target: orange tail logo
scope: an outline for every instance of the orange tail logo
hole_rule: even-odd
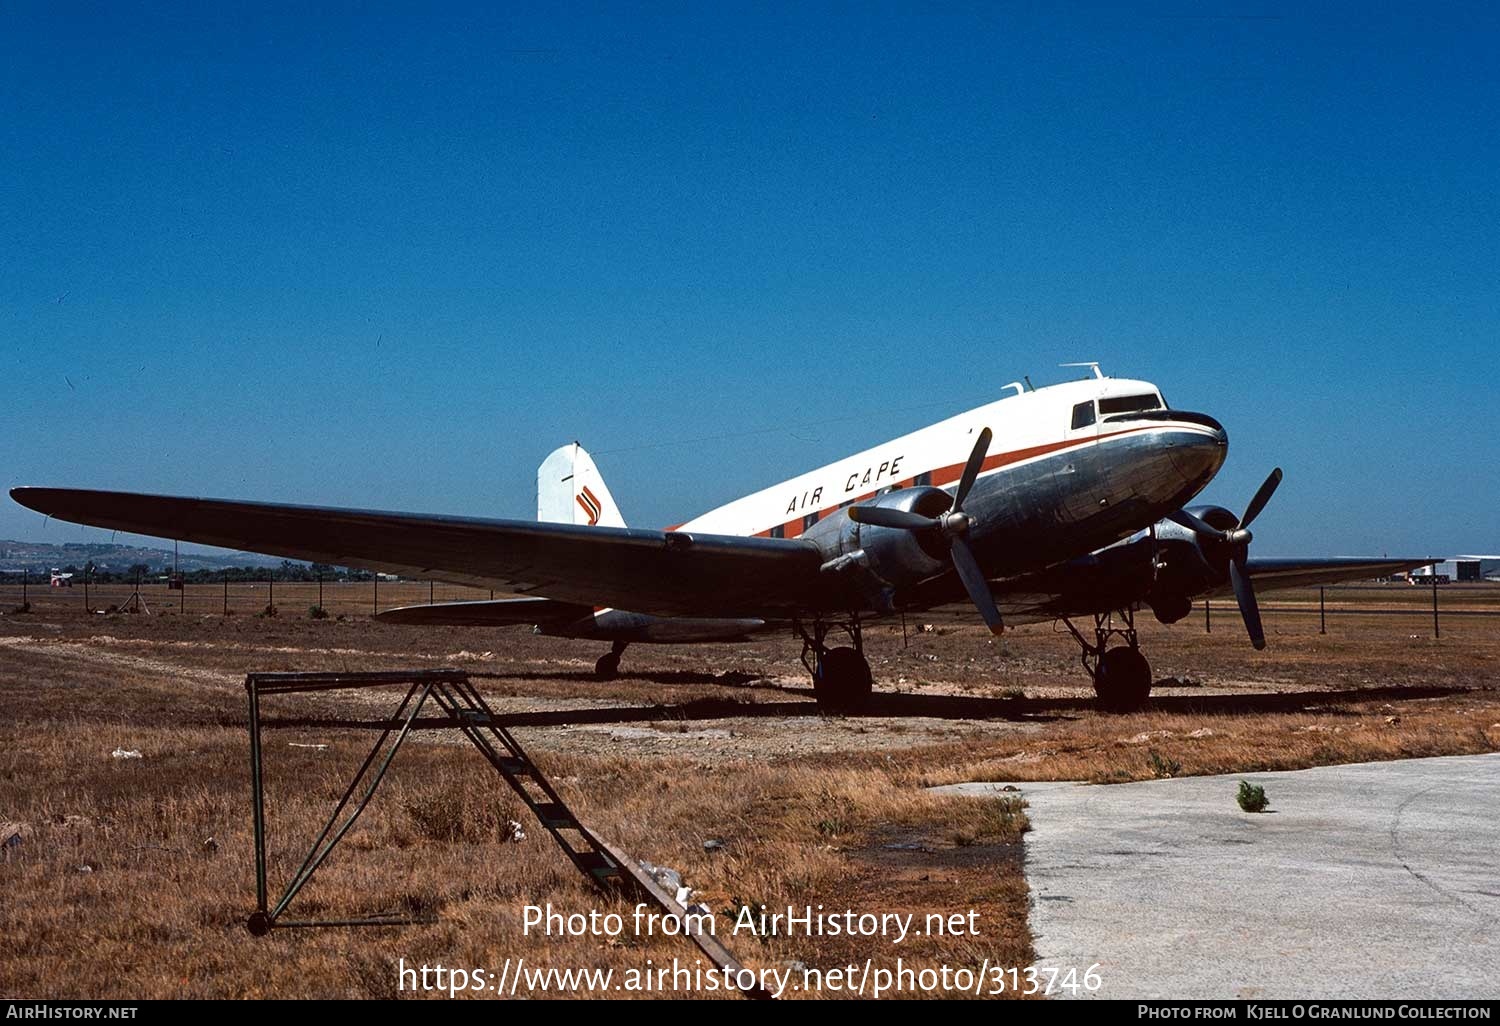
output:
[[[599,501],[585,485],[580,495],[575,496],[576,501],[586,512],[588,525],[593,526],[597,524],[602,511],[602,507]]]

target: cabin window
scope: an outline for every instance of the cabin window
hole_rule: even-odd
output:
[[[1085,428],[1095,423],[1095,414],[1093,401],[1076,404],[1072,412],[1072,430]]]
[[[784,538],[785,534],[784,525],[779,524],[770,528],[769,536],[772,538]]]
[[[932,473],[929,471],[918,474],[914,480],[914,484],[919,487],[924,487],[931,486],[932,482]]]
[[[1101,415],[1121,414],[1161,408],[1161,402],[1156,394],[1147,394],[1103,398],[1099,400],[1099,408]]]
[[[804,531],[811,529],[818,521],[818,513],[814,512],[803,516],[802,525]]]

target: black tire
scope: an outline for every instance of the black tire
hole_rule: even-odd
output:
[[[611,652],[600,657],[595,663],[595,676],[602,680],[609,680],[618,676],[620,658],[618,654]]]
[[[821,712],[844,714],[856,712],[867,704],[872,692],[872,678],[869,666],[863,656],[850,647],[840,647],[829,650],[820,657],[814,679],[815,696]]]
[[[1120,646],[1106,652],[1095,674],[1094,686],[1101,708],[1113,712],[1128,712],[1140,709],[1146,703],[1153,682],[1149,663],[1139,650],[1126,646]]]

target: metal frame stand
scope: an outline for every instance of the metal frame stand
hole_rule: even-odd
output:
[[[597,838],[583,826],[464,673],[456,668],[368,673],[251,673],[246,677],[256,878],[256,907],[246,923],[252,935],[263,936],[278,928],[392,926],[434,921],[392,913],[333,919],[303,920],[287,918],[288,909],[369,804],[404,742],[414,730],[458,729],[529,808],[578,870],[603,892],[653,904],[680,920],[686,911],[639,864]],[[263,696],[398,686],[407,690],[390,718],[357,724],[380,733],[305,857],[274,906],[269,901],[262,732],[265,728],[309,725],[306,719],[272,720],[262,718],[260,703]],[[682,930],[714,963],[735,973],[744,968],[713,935],[686,929]],[[433,702],[442,715],[422,717],[422,710]],[[743,992],[750,997],[769,997],[756,987]]]

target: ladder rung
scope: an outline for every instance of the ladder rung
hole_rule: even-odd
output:
[[[598,877],[613,876],[619,875],[619,868],[606,856],[601,852],[593,850],[587,850],[572,853],[575,860],[580,867]]]
[[[578,828],[578,822],[561,803],[541,803],[534,806],[535,813],[542,822],[549,827]]]

